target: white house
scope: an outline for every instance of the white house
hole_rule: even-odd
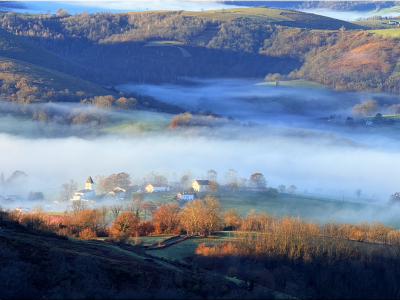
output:
[[[169,186],[165,184],[148,184],[145,189],[147,193],[158,192],[169,191]]]
[[[177,196],[179,198],[182,200],[187,201],[194,200],[194,198],[195,194],[193,193],[188,192],[184,192],[182,193],[178,193]]]
[[[80,200],[85,201],[89,201],[89,199],[94,197],[95,195],[94,187],[94,183],[90,175],[86,182],[85,187],[85,189],[77,191],[72,199],[69,200],[72,201],[76,201]]]
[[[195,180],[192,184],[193,190],[199,192],[208,191],[209,189],[209,180]]]

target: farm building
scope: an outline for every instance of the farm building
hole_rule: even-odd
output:
[[[193,189],[198,192],[208,191],[209,189],[209,180],[195,180],[192,184]]]
[[[116,187],[111,191],[107,194],[113,197],[122,199],[125,198],[130,198],[131,194],[136,192],[139,190],[139,186],[135,185],[130,186]]]
[[[89,201],[89,199],[94,197],[95,195],[94,187],[94,183],[90,175],[85,184],[85,189],[77,191],[72,199],[69,200],[72,201],[76,201],[80,200],[85,201]]]
[[[178,193],[177,196],[179,198],[182,200],[187,201],[194,200],[195,194],[195,193],[188,192],[184,192],[182,193]]]
[[[165,191],[169,191],[169,186],[165,184],[148,184],[145,189],[147,193],[160,192]]]

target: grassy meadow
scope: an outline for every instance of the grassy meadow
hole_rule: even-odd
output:
[[[167,129],[172,119],[173,115],[169,114],[152,111],[142,110],[132,110],[126,113],[124,112],[120,114],[109,117],[107,124],[104,128],[100,129],[100,132],[105,133],[117,134],[126,135],[135,135],[141,132],[156,131],[163,130]]]
[[[308,13],[278,9],[258,7],[253,7],[251,8],[237,8],[197,12],[187,11],[183,11],[181,15],[190,16],[194,16],[216,21],[229,21],[242,18],[249,18],[257,21],[278,24],[283,26],[304,28],[313,29],[327,29],[338,30],[343,26],[349,29],[361,29],[362,27],[357,24],[353,24],[348,22]]]
[[[370,33],[374,34],[378,34],[389,37],[398,37],[400,34],[400,28],[398,27],[395,27],[391,28],[385,29],[369,30]]]

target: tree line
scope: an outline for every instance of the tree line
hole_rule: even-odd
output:
[[[54,220],[38,206],[30,213],[0,210],[1,220],[14,220],[27,227],[54,232],[83,239],[92,239],[98,236],[107,236],[108,241],[117,242],[125,242],[129,237],[140,247],[140,236],[151,234],[176,233],[207,236],[223,229],[232,230],[234,239],[223,242],[216,240],[211,244],[200,244],[197,248],[193,263],[202,268],[244,280],[251,291],[256,283],[301,298],[339,297],[384,298],[398,297],[399,293],[396,283],[400,275],[398,271],[399,261],[400,231],[377,222],[354,224],[345,224],[331,221],[320,223],[287,216],[279,217],[265,213],[257,213],[251,209],[244,218],[234,209],[223,211],[217,198],[208,196],[204,199],[196,199],[181,207],[172,203],[167,204],[161,202],[149,207],[150,220],[141,220],[142,214],[138,213],[137,208],[146,206],[140,196],[135,196],[125,208],[117,204],[89,210],[84,204],[75,202],[72,212],[60,219]]]

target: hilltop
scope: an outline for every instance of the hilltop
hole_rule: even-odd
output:
[[[349,29],[362,29],[362,26],[348,22],[336,19],[315,14],[296,11],[262,7],[255,7],[253,8],[238,8],[197,12],[182,11],[182,15],[196,17],[214,21],[226,21],[239,20],[243,18],[248,18],[255,21],[265,22],[270,24],[291,27],[310,29],[329,30],[338,30],[342,27]]]

